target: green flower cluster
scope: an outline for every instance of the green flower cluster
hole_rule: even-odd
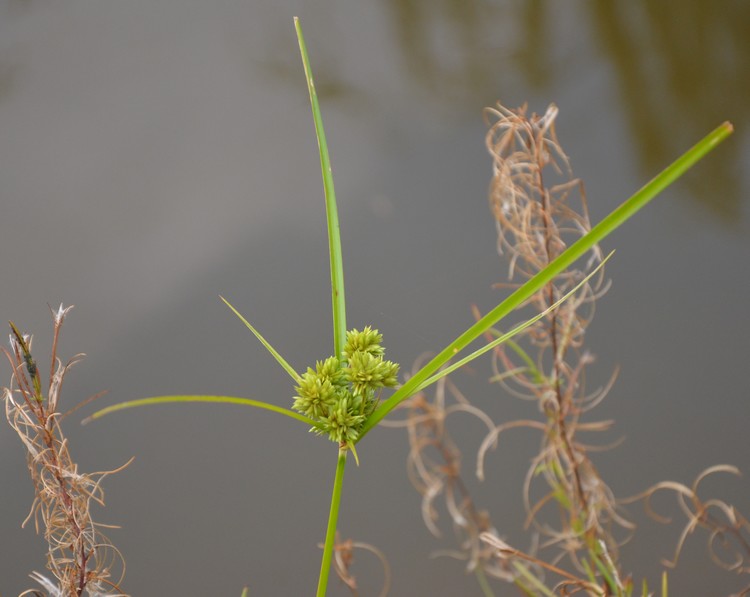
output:
[[[397,385],[398,364],[384,360],[384,349],[381,345],[382,334],[368,326],[361,331],[354,329],[347,332],[346,343],[340,359],[334,356],[317,362],[315,369],[309,368],[301,377],[293,404],[295,410],[315,420],[319,424],[311,429],[321,435],[327,434],[332,441],[352,447],[357,440],[364,423],[377,406],[381,389]]]

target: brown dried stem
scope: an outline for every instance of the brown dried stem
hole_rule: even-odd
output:
[[[582,554],[601,563],[614,562],[613,577],[619,577],[616,562],[618,543],[611,533],[612,525],[630,528],[630,524],[617,514],[614,498],[591,461],[586,446],[576,439],[578,431],[599,431],[609,427],[609,422],[581,423],[581,416],[602,400],[606,391],[588,397],[585,391],[585,369],[594,359],[583,347],[585,331],[593,316],[595,302],[608,288],[601,270],[569,300],[528,329],[525,335],[536,356],[532,358],[518,343],[510,349],[501,346],[495,351],[494,364],[497,380],[515,394],[536,401],[546,420],[541,448],[528,473],[524,493],[530,523],[550,539],[544,545],[557,544],[579,571],[583,571]],[[509,277],[530,278],[591,228],[582,183],[573,177],[568,160],[558,142],[554,127],[557,109],[553,104],[544,115],[527,116],[525,106],[513,112],[500,106],[487,112],[492,121],[487,137],[487,145],[493,160],[493,178],[490,190],[490,203],[498,226],[498,251],[509,256]],[[537,312],[545,310],[584,278],[602,258],[597,247],[583,268],[567,270],[528,301]],[[539,521],[540,511],[555,503],[560,519],[559,529]],[[494,445],[505,424],[491,431],[480,450],[479,468],[483,470],[483,458],[490,444]],[[545,479],[548,488],[541,498],[531,499],[531,483],[540,476]]]
[[[568,299],[526,330],[519,341],[500,345],[493,354],[494,379],[515,395],[536,402],[544,420],[525,420],[497,424],[447,383],[439,386],[432,400],[421,394],[404,405],[410,409],[406,422],[411,448],[408,464],[411,480],[423,496],[423,517],[428,528],[436,534],[434,501],[442,495],[461,540],[463,557],[469,560],[469,565],[528,589],[529,564],[538,577],[545,571],[561,574],[565,579],[557,588],[563,595],[578,590],[605,596],[623,588],[617,561],[618,542],[612,534],[612,527],[632,528],[618,513],[613,495],[601,479],[588,454],[591,448],[577,439],[579,432],[603,431],[611,427],[611,421],[581,421],[582,416],[602,400],[610,386],[589,395],[585,391],[585,370],[594,359],[584,348],[585,330],[593,317],[595,302],[609,287],[601,269]],[[558,109],[552,105],[543,116],[527,116],[525,107],[512,112],[500,106],[487,114],[493,120],[486,140],[494,165],[489,198],[498,229],[498,250],[509,257],[509,277],[532,278],[591,228],[581,181],[573,178],[568,160],[558,142],[553,125]],[[454,412],[468,412],[483,421],[488,431],[478,451],[477,475],[483,479],[487,451],[496,446],[500,435],[509,429],[523,427],[540,431],[543,441],[527,475],[523,494],[530,523],[546,541],[539,547],[558,546],[558,551],[550,563],[519,551],[502,553],[485,538],[498,536],[487,513],[476,509],[459,475],[461,454],[445,430],[445,419]],[[539,313],[547,310],[578,285],[600,264],[601,254],[595,246],[587,263],[581,269],[565,271],[530,299],[527,306]],[[538,498],[532,498],[532,481],[544,479],[547,488]],[[456,404],[446,404],[444,387],[449,385]],[[548,510],[556,512],[560,523],[552,524],[553,517],[542,512]],[[561,567],[565,555],[572,566],[572,572]],[[599,585],[591,583],[592,569]]]

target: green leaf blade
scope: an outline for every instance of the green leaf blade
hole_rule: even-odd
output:
[[[294,369],[265,339],[225,298],[221,296],[219,297],[252,332],[256,337],[293,379],[295,383],[299,383],[301,379],[298,373]]]
[[[299,19],[295,16],[294,21],[306,78],[314,121],[319,150],[322,176],[324,185],[330,260],[333,319],[334,353],[340,359],[342,355],[342,351],[346,341],[346,316],[344,282],[343,263],[340,233],[340,229],[332,170],[325,132],[323,127],[322,116],[315,87],[306,46]]]
[[[360,440],[381,420],[401,402],[413,395],[422,384],[452,358],[494,325],[526,301],[647,204],[732,133],[733,129],[731,123],[725,122],[710,133],[649,182],[546,266],[447,346],[413,376],[375,411],[364,425]]]
[[[460,368],[499,345],[506,342],[532,325],[556,309],[572,296],[601,269],[612,256],[615,252],[613,251],[594,268],[594,269],[573,288],[546,309],[493,340],[470,354],[435,374],[423,382],[415,391],[415,393],[419,392],[431,385],[452,372]]]
[[[136,407],[169,403],[214,403],[237,404],[254,407],[278,413],[303,422],[312,426],[317,426],[316,422],[294,411],[261,401],[241,397],[208,395],[169,395],[145,398],[123,402],[101,409],[82,421],[83,425],[114,412]]]

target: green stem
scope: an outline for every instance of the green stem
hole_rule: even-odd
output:
[[[324,549],[316,597],[325,597],[326,593],[328,578],[330,570],[334,547],[338,516],[343,484],[343,479],[346,461],[347,449],[339,449],[337,466],[332,495]]]
[[[519,574],[528,581],[530,585],[537,589],[538,592],[548,597],[555,597],[554,593],[536,577],[522,564],[514,560],[512,564]]]
[[[485,597],[495,597],[495,595],[484,571],[481,566],[477,566],[474,572],[481,589]]]

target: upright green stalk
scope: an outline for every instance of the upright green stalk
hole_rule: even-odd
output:
[[[342,359],[346,338],[346,324],[343,264],[340,231],[331,163],[318,100],[303,34],[299,20],[296,16],[294,21],[309,92],[319,149],[321,168],[325,194],[330,261],[333,322],[334,356]],[[317,593],[318,597],[325,597],[333,552],[346,458],[346,450],[340,446],[325,542]]]
[[[329,517],[323,556],[321,566],[317,591],[317,597],[325,597],[333,552],[337,522],[343,484],[343,479],[347,454],[347,449],[339,449],[335,478],[330,507]]]

